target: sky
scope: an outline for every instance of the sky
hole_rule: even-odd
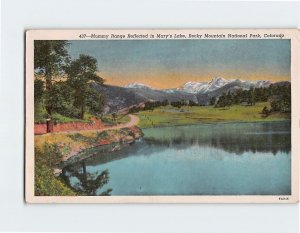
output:
[[[75,59],[81,54],[91,55],[97,59],[98,63],[99,76],[104,78],[106,84],[122,86],[135,82],[142,83],[160,89],[174,88],[180,86],[189,81],[204,82],[209,81],[215,77],[222,77],[228,79],[258,80],[283,81],[290,81],[290,59],[291,53],[290,44],[290,40],[283,39],[269,40],[100,40],[70,41],[69,52],[72,58]]]

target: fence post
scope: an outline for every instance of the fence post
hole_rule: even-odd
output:
[[[48,118],[47,120],[46,118],[47,129],[47,133],[49,133],[53,132],[53,124],[52,120]]]

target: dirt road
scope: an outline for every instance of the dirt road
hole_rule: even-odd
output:
[[[139,118],[137,116],[130,114],[129,115],[130,121],[125,123],[119,124],[112,126],[105,126],[102,128],[97,129],[81,130],[73,130],[50,133],[53,134],[64,134],[80,132],[94,131],[101,132],[109,130],[118,129],[126,128],[130,127],[135,126],[139,123]]]
[[[139,118],[137,116],[130,114],[129,115],[130,121],[126,123],[120,124],[113,126],[108,126],[102,129],[104,130],[102,131],[114,129],[118,129],[130,127],[137,125],[139,121]]]

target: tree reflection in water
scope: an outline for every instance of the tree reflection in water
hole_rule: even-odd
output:
[[[77,191],[81,192],[84,195],[110,195],[111,188],[99,194],[101,188],[108,183],[109,175],[107,170],[100,173],[96,173],[92,174],[86,171],[86,166],[93,167],[131,156],[146,156],[161,152],[165,150],[184,150],[193,147],[198,147],[198,152],[199,156],[203,153],[203,149],[207,148],[216,149],[229,153],[227,156],[239,156],[247,152],[258,153],[261,157],[265,154],[271,153],[275,156],[281,152],[289,154],[291,149],[291,127],[290,122],[274,122],[270,123],[241,123],[189,126],[176,127],[152,128],[144,130],[145,135],[143,139],[137,141],[131,145],[125,144],[120,146],[120,150],[111,151],[111,148],[101,147],[85,151],[85,155],[80,159],[78,156],[79,162],[68,164],[63,173],[67,182]]]
[[[209,147],[222,150],[231,153],[232,156],[239,156],[246,152],[259,153],[272,153],[275,157],[278,152],[290,153],[291,147],[291,142],[290,125],[288,121],[287,123],[273,123],[271,128],[269,123],[249,125],[251,130],[241,128],[243,124],[237,129],[230,127],[230,124],[222,125],[224,127],[220,130],[211,130],[212,126],[206,128],[210,129],[205,131],[205,127],[189,127],[188,130],[184,127],[177,127],[176,131],[166,127],[164,128],[149,129],[144,138],[138,142],[136,142],[131,146],[122,146],[122,150],[107,153],[100,150],[98,153],[93,151],[93,156],[85,160],[87,165],[94,166],[99,164],[103,164],[130,156],[150,155],[171,148],[177,150],[182,150],[187,149],[193,146],[199,146],[199,148]]]
[[[63,170],[62,177],[69,185],[71,187],[77,191],[78,193],[83,194],[89,196],[97,196],[95,195],[104,196],[109,196],[112,191],[112,189],[108,189],[98,194],[97,191],[103,187],[103,186],[109,182],[109,171],[107,170],[102,171],[99,175],[99,172],[91,173],[87,172],[86,166],[86,162],[84,160],[77,164],[79,165],[77,166],[69,166],[64,168]],[[77,181],[75,185],[71,185],[69,177],[73,177],[77,178],[78,182]],[[81,164],[81,170],[78,166],[80,166]]]

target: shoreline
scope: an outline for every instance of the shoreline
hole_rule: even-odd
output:
[[[152,127],[143,127],[134,126],[123,128],[118,129],[100,130],[87,130],[79,131],[61,132],[39,135],[35,135],[35,147],[41,149],[46,144],[57,144],[60,152],[62,153],[60,164],[58,167],[54,168],[56,174],[61,164],[69,163],[73,159],[80,155],[85,153],[86,150],[92,150],[95,148],[100,148],[105,146],[109,147],[115,144],[121,145],[122,144],[129,144],[142,137],[143,137],[143,130],[160,128],[203,125],[220,124],[230,124],[234,123],[238,124],[249,123],[266,123],[287,122],[291,122],[291,119],[276,119],[272,120],[247,121],[222,121],[202,122],[191,124],[187,124],[159,125]]]
[[[56,133],[40,135],[35,135],[35,147],[42,151],[45,144],[56,144],[62,154],[61,163],[65,162],[77,155],[84,152],[85,150],[90,149],[96,147],[106,146],[115,143],[130,143],[142,137],[143,133],[139,127],[135,126],[128,127],[119,129],[112,129],[104,131],[98,131],[94,130],[90,131],[81,131],[66,133],[68,132],[60,133]]]
[[[152,127],[144,127],[138,126],[141,130],[146,129],[161,128],[170,127],[185,126],[202,125],[222,124],[239,123],[273,123],[277,122],[290,121],[291,123],[291,119],[276,119],[274,120],[264,120],[252,121],[254,120],[248,121],[219,121],[203,122],[187,124],[182,124],[164,125],[159,125]]]
[[[239,124],[248,123],[267,123],[286,122],[291,122],[291,120],[289,119],[284,119],[280,120],[260,121],[219,121],[207,123],[189,124],[184,124],[168,126],[160,126],[143,128],[137,127],[138,128],[139,128],[141,132],[141,136],[136,137],[132,140],[122,141],[123,140],[118,141],[114,141],[106,144],[101,144],[90,147],[77,152],[76,154],[73,154],[69,156],[64,160],[63,159],[61,163],[67,163],[78,156],[84,155],[85,151],[88,150],[92,150],[95,148],[99,148],[105,146],[109,146],[115,144],[115,143],[120,144],[126,143],[129,144],[134,141],[137,140],[143,136],[143,129],[149,129],[162,128],[184,126],[191,126],[202,125],[221,124],[228,124],[235,123]],[[91,156],[86,157],[87,158]]]

